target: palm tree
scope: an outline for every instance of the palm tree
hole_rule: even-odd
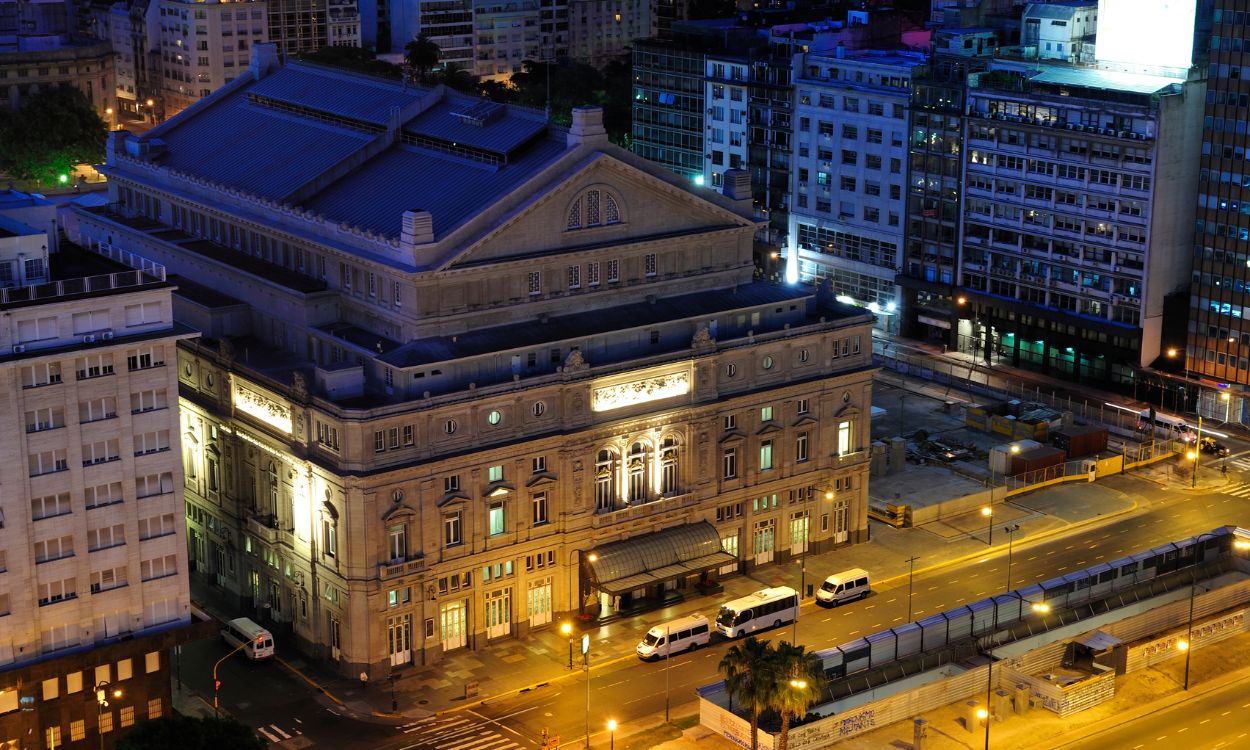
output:
[[[758,750],[758,731],[760,714],[770,703],[777,682],[774,675],[774,652],[770,645],[753,637],[749,638],[727,650],[718,667],[725,677],[726,691],[730,699],[730,710],[732,710],[732,700],[736,697],[749,712],[751,735],[751,750]]]
[[[809,706],[820,697],[825,683],[823,660],[816,653],[807,651],[805,647],[782,641],[777,646],[774,653],[774,670],[776,689],[772,691],[769,707],[779,712],[781,720],[780,732],[777,750],[787,750],[791,719],[804,717]]]
[[[441,53],[439,46],[429,38],[426,34],[422,33],[407,43],[405,47],[405,61],[416,73],[419,81],[424,82],[428,72],[438,65]]]

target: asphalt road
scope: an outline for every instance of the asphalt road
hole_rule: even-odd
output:
[[[709,648],[673,659],[667,676],[664,663],[625,662],[592,674],[588,702],[585,679],[581,676],[454,715],[463,721],[450,728],[443,724],[413,727],[402,747],[424,750],[511,750],[515,748],[536,748],[543,728],[562,737],[562,747],[581,747],[589,714],[593,745],[607,744],[606,721],[611,718],[624,723],[663,713],[667,693],[673,706],[690,702],[696,687],[719,680],[716,666],[729,644],[716,640]],[[1017,547],[1012,562],[1012,589],[1227,524],[1250,526],[1250,499],[1218,493],[1202,496],[1178,496],[1149,509],[1096,528]],[[797,641],[812,649],[827,648],[907,620],[906,580],[879,589],[867,599],[831,611],[805,605],[797,627]],[[1003,591],[1006,586],[1006,557],[998,554],[920,575],[914,581],[913,617],[924,616]],[[1171,495],[1153,484],[1130,478],[1114,478],[1104,484],[1154,499]],[[791,639],[790,625],[763,635],[770,640]],[[466,738],[484,738],[491,734],[501,737],[495,744],[465,745]]]
[[[1249,679],[1245,679],[1177,705],[1078,742],[1063,746],[1063,750],[1105,750],[1109,748],[1128,750],[1174,750],[1181,747],[1190,750],[1209,750],[1250,746],[1250,729],[1245,720],[1250,707]]]

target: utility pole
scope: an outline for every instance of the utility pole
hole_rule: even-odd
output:
[[[1198,415],[1196,439],[1194,447],[1194,456],[1191,481],[1191,489],[1196,488],[1196,483],[1199,467],[1201,453],[1202,435],[1202,416]]]
[[[913,590],[914,562],[920,558],[913,556],[907,560],[909,565],[908,586],[908,609],[907,622],[913,622],[913,617],[912,600]]]

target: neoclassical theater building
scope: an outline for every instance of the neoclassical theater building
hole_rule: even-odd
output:
[[[177,347],[187,536],[195,587],[211,587],[347,674],[438,662],[441,654],[558,625],[564,617],[603,618],[678,596],[696,596],[719,576],[866,539],[872,317],[818,289],[754,281],[751,240],[758,226],[747,173],[730,171],[723,194],[696,187],[608,143],[599,108],[578,109],[568,129],[550,125],[543,112],[296,63],[278,64],[270,46],[257,44],[249,72],[144,136],[114,133],[108,155],[109,206],[76,212],[75,237],[89,246],[119,246],[165,265],[176,277],[175,315],[203,335]]]

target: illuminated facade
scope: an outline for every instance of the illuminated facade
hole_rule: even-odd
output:
[[[183,0],[156,0],[158,5],[161,94],[155,104],[162,118],[173,116],[243,74],[247,69],[252,45],[269,41],[269,15],[266,0],[247,0],[243,2],[187,2]]]
[[[197,581],[237,595],[240,604],[346,674],[437,661],[440,654],[549,627],[571,612],[610,618],[619,606],[644,606],[715,576],[866,538],[872,317],[810,287],[753,283],[751,194],[746,174],[731,171],[724,194],[702,190],[608,143],[598,108],[577,110],[569,130],[551,127],[540,113],[373,79],[348,79],[309,65],[268,66],[257,60],[252,81],[142,138],[114,138],[108,170],[118,212],[78,212],[84,242],[118,235],[213,287],[181,283],[179,317],[205,334],[178,350],[191,553]],[[261,150],[281,174],[260,176],[249,159],[213,163],[210,182],[195,154],[222,147],[263,125],[286,128]],[[677,534],[673,565],[623,574],[603,566],[607,544],[632,545]],[[441,174],[438,182],[378,180],[393,169]],[[337,126],[332,101],[373,102]],[[321,77],[333,76],[348,98],[319,99]],[[300,160],[288,154],[306,133],[319,140]],[[485,166],[447,156],[451,139]],[[394,110],[415,113],[387,129]]]
[[[124,252],[109,252],[109,260],[67,245],[49,259],[47,234],[0,217],[0,398],[0,429],[6,437],[0,462],[0,707],[0,747],[63,747],[72,740],[96,741],[103,731],[102,747],[135,722],[163,715],[172,709],[169,647],[192,636],[180,463],[177,452],[177,385],[173,365],[177,341],[194,334],[172,322],[171,290],[162,267]],[[110,706],[100,707],[94,687],[106,684]]]

